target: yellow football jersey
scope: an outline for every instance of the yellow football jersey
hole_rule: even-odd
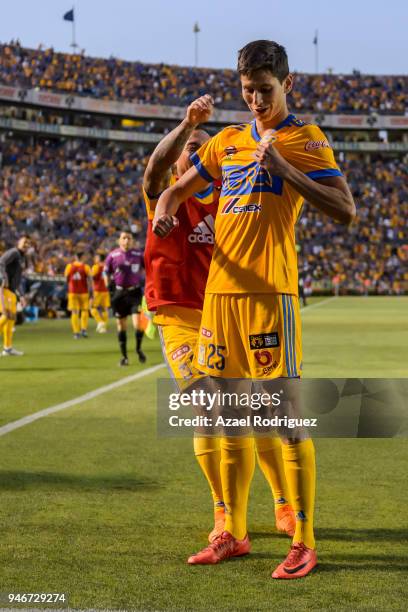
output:
[[[280,177],[272,176],[255,161],[254,154],[260,140],[255,121],[250,123],[227,127],[203,145],[191,158],[200,175],[209,182],[222,178],[222,187],[215,225],[215,245],[205,293],[280,293],[298,295],[298,283],[295,226],[304,198]],[[333,151],[325,136],[318,126],[303,123],[293,115],[289,116],[275,128],[276,141],[274,145],[287,161],[313,179],[342,175],[335,161]]]

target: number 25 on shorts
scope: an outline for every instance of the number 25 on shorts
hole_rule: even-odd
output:
[[[207,367],[210,369],[216,369],[220,371],[224,370],[225,366],[225,358],[222,351],[225,351],[226,347],[222,345],[217,345],[210,343],[208,346],[208,356],[206,362]]]

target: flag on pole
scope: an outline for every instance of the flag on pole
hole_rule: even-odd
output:
[[[194,33],[198,33],[200,32],[200,28],[198,22],[195,22],[193,30]]]
[[[316,31],[313,41],[313,44],[316,45],[318,44],[318,32]]]
[[[63,15],[63,20],[65,20],[70,22],[74,22],[74,9],[72,9],[68,11]]]

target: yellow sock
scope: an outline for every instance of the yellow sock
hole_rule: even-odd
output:
[[[221,439],[221,479],[225,505],[226,517],[225,530],[232,534],[236,539],[243,539],[247,533],[247,508],[250,485],[252,480],[255,466],[255,461],[254,442],[253,438],[248,437],[238,438],[229,437]]]
[[[101,314],[103,323],[107,324],[109,319],[109,314],[108,309],[104,308]]]
[[[87,310],[81,310],[81,315],[80,324],[81,330],[87,330],[89,317],[89,311]]]
[[[267,481],[271,488],[272,494],[274,500],[275,508],[279,508],[286,504],[290,503],[289,491],[284,468],[282,453],[282,443],[279,437],[261,437],[257,436],[255,439],[258,463]]]
[[[4,348],[11,348],[12,346],[12,341],[13,331],[15,323],[13,320],[8,319],[6,324],[3,329],[3,338]]]
[[[6,316],[5,315],[1,315],[0,318],[0,334],[3,331],[8,320]]]
[[[104,322],[103,318],[97,308],[92,308],[91,311],[91,313],[96,322],[99,324]],[[84,312],[83,310],[82,313]]]
[[[282,444],[282,451],[287,481],[289,486],[290,496],[296,516],[296,529],[293,542],[303,542],[308,548],[315,548],[315,541],[313,527],[313,522],[315,491],[316,474],[314,445],[312,439],[308,439],[297,443]]]
[[[80,324],[79,313],[76,311],[72,311],[71,316],[71,322],[72,330],[74,334],[79,334],[80,332]]]
[[[214,510],[224,510],[220,468],[221,454],[220,445],[220,439],[215,437],[194,437],[194,452],[199,465],[209,484],[214,504]]]

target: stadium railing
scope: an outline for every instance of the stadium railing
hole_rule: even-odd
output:
[[[37,89],[27,89],[4,85],[0,85],[0,101],[37,106],[56,109],[77,111],[87,113],[95,113],[135,118],[176,120],[184,117],[185,107],[145,104],[108,100],[100,100],[94,98],[63,94]],[[368,113],[364,114],[310,113],[298,112],[297,117],[307,122],[316,123],[326,128],[353,129],[383,129],[404,130],[408,129],[408,116],[403,115]],[[215,109],[211,122],[215,124],[226,124],[246,122],[250,119],[250,114],[245,111],[238,111],[219,109]]]

